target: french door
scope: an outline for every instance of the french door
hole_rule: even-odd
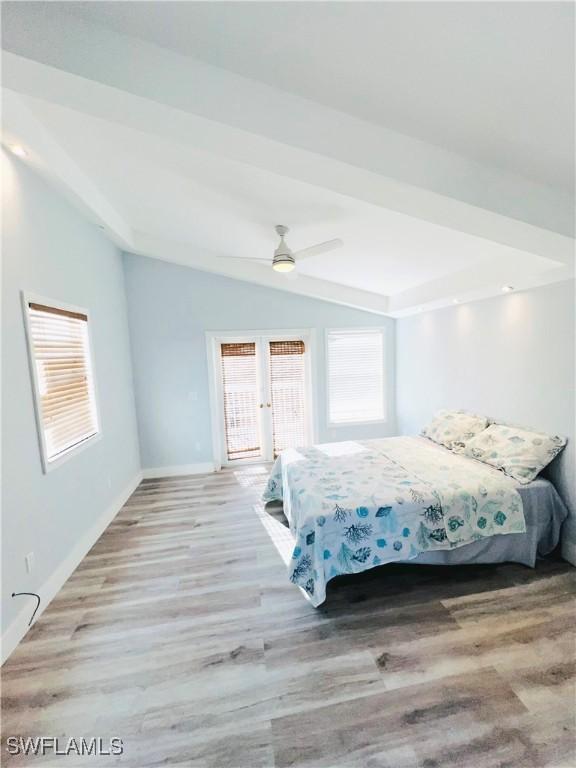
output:
[[[218,423],[220,451],[220,463],[229,465],[247,462],[270,461],[286,448],[303,446],[311,443],[310,353],[308,336],[294,334],[289,336],[275,335],[254,335],[215,338],[213,350],[216,386],[218,390]]]

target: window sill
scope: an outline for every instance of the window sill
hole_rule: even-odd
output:
[[[389,420],[385,419],[380,419],[360,421],[333,422],[328,421],[327,426],[329,428],[335,428],[350,427],[359,426],[382,425],[387,424]]]
[[[81,442],[75,445],[58,455],[58,457],[50,461],[43,455],[43,468],[45,475],[63,464],[73,457],[77,455],[85,450],[101,439],[102,435],[101,431],[98,432],[85,439]]]

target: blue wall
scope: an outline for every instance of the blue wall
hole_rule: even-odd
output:
[[[321,442],[395,434],[394,381],[394,320],[385,317],[236,280],[144,257],[125,254],[124,260],[142,468],[155,468],[209,462],[213,460],[205,331],[288,329],[317,329],[317,343],[313,372],[318,403],[319,438]],[[384,325],[387,329],[388,412],[389,420],[386,425],[328,428],[326,420],[324,329],[332,327],[363,327]]]
[[[3,203],[2,368],[2,523],[3,545],[2,615],[4,631],[23,607],[22,600],[10,599],[11,591],[39,591],[140,472],[121,254],[94,224],[87,221],[37,175],[2,150]],[[46,474],[42,472],[20,294],[22,290],[89,309],[102,437]],[[26,573],[24,557],[30,552],[35,552],[35,566],[31,574]]]

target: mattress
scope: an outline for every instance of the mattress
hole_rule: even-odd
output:
[[[266,501],[281,499],[295,542],[289,573],[291,581],[302,589],[313,604],[318,606],[325,599],[327,582],[339,575],[360,572],[389,562],[407,562],[438,565],[512,561],[534,566],[537,556],[545,554],[556,546],[567,510],[551,483],[543,478],[523,486],[498,470],[474,459],[460,456],[424,438],[399,437],[355,442],[335,443],[285,451],[277,460],[272,470],[264,497]]]

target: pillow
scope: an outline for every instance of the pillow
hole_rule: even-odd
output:
[[[566,444],[566,438],[526,430],[516,427],[492,423],[488,428],[468,442],[463,449],[463,454],[479,460],[497,468],[523,484],[531,482],[560,452]]]
[[[464,444],[489,426],[487,417],[467,413],[463,411],[455,411],[441,410],[436,413],[430,424],[422,430],[422,435],[452,450],[463,451]]]

